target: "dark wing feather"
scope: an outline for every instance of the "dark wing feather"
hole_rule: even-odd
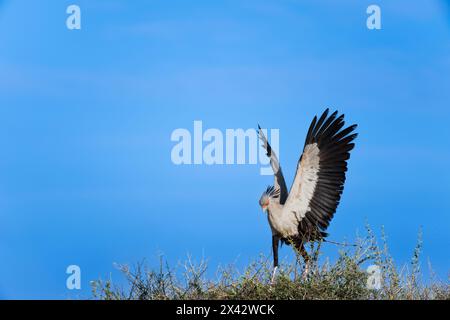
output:
[[[337,111],[328,116],[329,110],[327,109],[318,120],[314,117],[307,134],[303,151],[298,164],[295,179],[284,208],[295,215],[298,221],[299,233],[310,240],[323,236],[338,206],[343,190],[347,168],[347,161],[350,157],[350,152],[354,147],[353,140],[357,137],[356,133],[352,133],[358,125],[353,125],[343,129],[345,124],[343,115],[337,117]]]
[[[276,154],[271,147],[267,139],[259,125],[258,126],[258,133],[259,137],[262,142],[262,145],[266,151],[266,155],[270,158],[270,163],[274,173],[274,187],[280,191],[280,195],[279,200],[280,204],[284,204],[288,196],[287,186]]]

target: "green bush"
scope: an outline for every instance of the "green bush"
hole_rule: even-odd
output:
[[[272,274],[271,258],[262,255],[241,273],[233,265],[218,269],[216,279],[211,280],[206,278],[207,264],[204,260],[194,264],[190,257],[176,269],[170,268],[165,260],[161,257],[159,270],[149,270],[144,263],[139,263],[132,268],[125,265],[117,266],[126,278],[128,284],[120,288],[110,280],[98,280],[92,282],[93,298],[109,300],[124,299],[143,300],[190,299],[227,299],[231,300],[252,299],[348,299],[352,300],[369,299],[373,300],[384,299],[450,299],[450,288],[448,283],[437,280],[430,266],[430,278],[425,284],[421,274],[420,257],[422,246],[422,237],[420,233],[410,264],[398,269],[388,249],[386,238],[382,232],[382,245],[379,247],[377,240],[369,226],[366,226],[367,235],[363,238],[358,238],[356,245],[342,247],[336,260],[331,264],[328,258],[322,263],[318,262],[321,255],[320,243],[311,245],[309,251],[313,258],[306,277],[302,276],[304,266],[296,261],[281,263],[275,282],[271,282]],[[369,276],[364,266],[370,264],[377,265],[381,273],[381,287],[377,289],[368,289],[367,282]]]

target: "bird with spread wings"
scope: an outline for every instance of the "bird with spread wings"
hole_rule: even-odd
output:
[[[357,137],[357,133],[352,133],[358,125],[352,125],[345,128],[344,115],[338,116],[337,110],[329,116],[329,108],[318,118],[314,117],[307,133],[302,155],[301,155],[297,165],[297,169],[293,183],[289,192],[277,157],[260,127],[258,125],[258,133],[274,173],[274,185],[267,188],[263,193],[259,202],[260,206],[267,214],[270,227],[272,231],[272,241],[274,272],[274,278],[278,265],[278,249],[280,241],[285,244],[294,246],[296,252],[302,255],[306,265],[304,275],[307,271],[309,258],[304,246],[307,242],[324,240],[327,236],[326,230],[337,208],[343,191],[350,151],[354,148],[353,140]]]

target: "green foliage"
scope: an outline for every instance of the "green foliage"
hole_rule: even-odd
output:
[[[297,262],[292,263],[284,262],[280,267],[275,282],[271,281],[272,273],[271,258],[262,255],[241,273],[232,265],[217,270],[216,280],[206,279],[207,263],[203,260],[198,263],[193,262],[190,257],[176,268],[172,269],[161,256],[160,267],[156,270],[149,270],[144,263],[139,263],[131,269],[127,266],[118,266],[126,278],[127,284],[124,288],[114,285],[111,279],[106,281],[100,280],[92,282],[93,298],[106,300],[129,299],[137,300],[158,299],[228,299],[232,300],[249,299],[348,299],[354,300],[365,299],[450,299],[450,287],[448,282],[438,281],[430,268],[430,279],[425,286],[421,277],[420,258],[422,246],[422,235],[420,231],[417,244],[414,250],[410,265],[398,269],[389,251],[385,233],[382,229],[382,245],[380,246],[370,227],[366,226],[367,235],[363,238],[357,238],[357,246],[345,246],[339,252],[339,257],[332,264],[327,258],[324,263],[319,263],[320,251],[320,244],[311,245],[310,252],[313,258],[306,277],[302,275],[304,267]],[[367,288],[368,274],[365,265],[378,265],[381,271],[381,289],[371,289]]]

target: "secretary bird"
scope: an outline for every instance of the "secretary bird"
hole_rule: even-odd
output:
[[[334,215],[342,194],[347,170],[347,161],[350,157],[350,152],[354,147],[353,140],[357,137],[357,133],[351,133],[357,128],[356,124],[342,129],[345,124],[343,114],[338,117],[337,111],[328,116],[330,109],[326,109],[319,119],[315,116],[307,132],[304,148],[297,165],[296,175],[289,193],[277,156],[271,147],[265,135],[258,125],[258,134],[269,158],[274,174],[274,185],[267,187],[260,198],[259,203],[264,212],[267,212],[268,220],[272,233],[273,262],[274,268],[272,278],[273,283],[278,266],[278,248],[280,243],[294,246],[297,255],[301,254],[305,262],[303,277],[308,273],[309,257],[304,245],[309,242],[325,240],[328,235],[325,231]]]

